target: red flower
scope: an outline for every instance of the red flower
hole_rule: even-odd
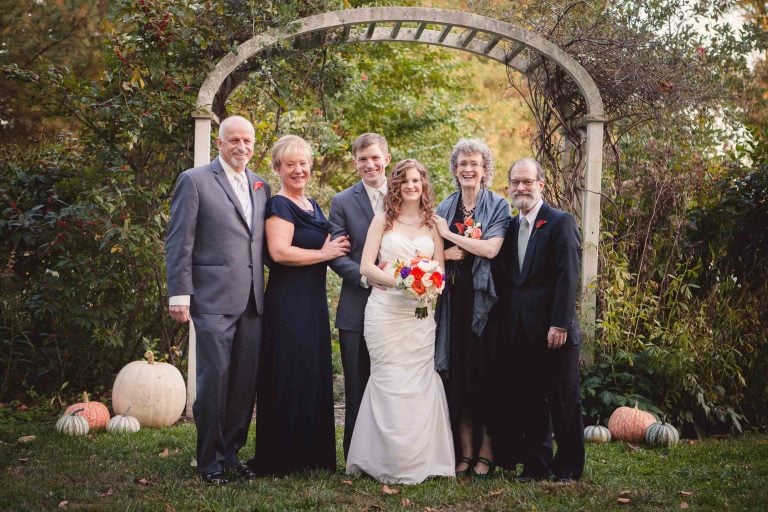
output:
[[[535,222],[535,229],[537,229],[537,230],[541,228],[548,223],[547,222],[545,219],[541,219]]]
[[[412,275],[416,281],[420,281],[421,279],[424,275],[424,270],[423,270],[417,266],[413,266],[411,270],[410,275]]]
[[[464,224],[460,223],[456,223],[453,225],[455,225],[459,234],[463,235],[465,231],[466,226]]]
[[[442,286],[443,276],[440,272],[433,272],[430,278],[436,288],[440,288]]]
[[[253,191],[255,192],[259,190],[259,189],[263,187],[264,183],[260,181],[255,181],[253,185]]]

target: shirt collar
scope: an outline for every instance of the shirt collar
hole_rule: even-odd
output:
[[[527,219],[530,226],[533,226],[537,216],[543,204],[543,199],[539,198],[538,202],[534,206],[528,213],[527,215],[523,215],[520,211],[520,216],[521,220],[524,216]]]
[[[224,170],[227,177],[231,183],[235,184],[235,176],[237,173],[219,154],[218,158],[222,167]],[[245,176],[247,181],[247,176],[243,170],[243,176]]]
[[[362,183],[370,200],[373,204],[374,195],[377,190],[381,192],[385,196],[387,192],[387,182],[386,177],[384,181],[380,187],[376,188],[370,186],[363,181]]]

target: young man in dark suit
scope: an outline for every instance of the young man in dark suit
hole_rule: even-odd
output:
[[[233,116],[222,121],[216,142],[220,155],[209,164],[184,171],[178,178],[171,205],[171,214],[166,241],[166,260],[170,316],[178,322],[193,321],[196,332],[196,397],[193,410],[197,431],[197,469],[204,481],[213,484],[227,484],[226,468],[232,470],[247,479],[255,478],[255,473],[237,459],[237,452],[245,444],[254,407],[262,326],[264,279],[262,255],[264,246],[264,212],[270,188],[264,180],[245,167],[253,156],[254,126],[245,118]]]
[[[358,183],[338,193],[332,198],[329,217],[334,237],[347,236],[352,245],[349,254],[330,261],[330,266],[343,280],[342,288],[336,314],[335,324],[339,331],[340,345],[345,384],[345,423],[343,445],[345,459],[348,452],[354,426],[363,393],[370,374],[370,362],[363,333],[363,317],[371,287],[360,271],[360,261],[368,229],[374,214],[383,211],[383,204],[387,189],[385,170],[391,160],[386,139],[377,133],[366,133],[359,136],[352,144],[352,153],[355,167],[361,179]]]
[[[513,408],[501,414],[511,436],[522,435],[519,456],[525,466],[518,479],[523,482],[553,477],[562,483],[577,480],[582,476],[585,458],[579,384],[579,359],[580,333],[576,312],[580,259],[580,238],[572,215],[547,205],[542,198],[545,182],[544,172],[537,160],[527,158],[514,162],[509,172],[509,197],[519,212],[508,232],[498,258],[497,276],[503,291],[500,306],[505,325],[498,343],[497,402],[499,409],[512,398],[516,403]],[[553,458],[552,431],[557,442],[557,452]],[[496,435],[502,435],[503,429],[497,429]]]

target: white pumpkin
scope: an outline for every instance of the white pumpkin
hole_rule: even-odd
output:
[[[113,433],[134,433],[140,431],[140,422],[135,417],[127,415],[130,409],[130,406],[123,415],[117,414],[110,419],[106,427],[107,431]]]
[[[155,362],[153,353],[148,350],[145,354],[146,361],[136,361],[129,363],[121,369],[116,378],[112,390],[112,401],[114,412],[123,415],[131,408],[132,416],[138,420],[141,426],[148,427],[163,427],[172,425],[180,418],[186,404],[186,388],[183,377],[177,368],[170,364]]]
[[[599,415],[594,425],[587,426],[584,430],[584,439],[586,442],[599,443],[606,443],[611,441],[612,435],[608,428],[599,424],[600,420]]]
[[[88,422],[84,417],[78,415],[78,413],[83,411],[83,409],[78,409],[70,413],[66,413],[58,419],[55,426],[56,430],[65,434],[75,436],[86,435],[90,429]]]

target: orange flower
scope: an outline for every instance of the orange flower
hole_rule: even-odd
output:
[[[433,272],[430,278],[433,283],[435,287],[439,289],[442,286],[443,278],[442,274],[439,272]]]
[[[465,226],[470,227],[474,225],[474,221],[473,221],[472,217],[469,217],[465,219],[464,224]]]
[[[419,295],[421,295],[425,293],[426,289],[421,280],[420,279],[416,279],[411,286],[412,290]],[[423,276],[423,272],[422,270],[422,274]]]

